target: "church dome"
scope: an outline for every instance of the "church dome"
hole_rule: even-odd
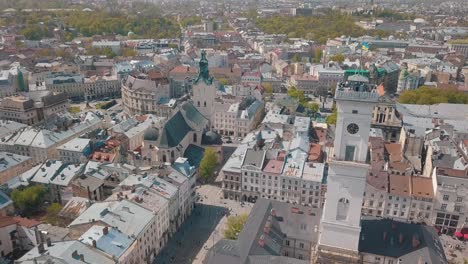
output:
[[[158,137],[159,137],[159,133],[158,129],[152,127],[148,129],[147,130],[144,134],[144,140],[153,141],[157,141]]]

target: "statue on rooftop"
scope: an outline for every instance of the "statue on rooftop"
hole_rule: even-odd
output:
[[[201,58],[199,64],[199,74],[196,80],[195,79],[195,83],[197,83],[202,79],[207,85],[211,85],[213,80],[213,77],[210,76],[208,66],[208,61],[206,57],[206,52],[203,50],[201,53]]]

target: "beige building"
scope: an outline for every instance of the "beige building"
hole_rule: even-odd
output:
[[[241,137],[245,136],[257,126],[260,122],[264,112],[264,104],[250,96],[249,98],[243,98],[241,102],[237,102],[223,99],[224,98],[218,98],[214,104],[214,109],[213,118],[211,119],[212,125],[221,135]]]
[[[170,86],[168,80],[165,78],[160,77],[151,79],[147,76],[142,77],[129,75],[123,80],[121,88],[122,92],[122,100],[125,113],[130,116],[141,114],[153,114],[157,116],[170,117],[176,105],[176,99],[170,99]]]
[[[84,79],[84,96],[86,101],[108,97],[109,98],[120,97],[121,92],[121,88],[120,83],[116,75],[107,75],[103,76],[93,76]]]
[[[27,128],[9,137],[5,137],[0,144],[0,150],[31,157],[34,164],[42,162],[48,159],[57,159],[59,155],[57,147],[85,133],[92,131],[101,127],[102,123],[101,119],[91,112],[88,112],[79,123],[71,127],[64,131],[57,132],[44,129]]]
[[[59,113],[66,112],[69,106],[68,100],[65,94],[61,93],[55,94],[51,93],[38,98],[22,96],[12,96],[3,99],[0,104],[0,118],[4,120],[9,120],[29,125],[32,125],[42,121],[55,114]]]
[[[28,170],[32,167],[32,160],[30,157],[4,152],[0,152],[0,185],[3,185],[16,176],[19,175]]]

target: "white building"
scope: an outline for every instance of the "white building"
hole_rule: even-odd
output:
[[[87,157],[86,152],[88,155],[91,153],[90,144],[90,139],[82,138],[74,138],[68,142],[57,147],[59,159],[65,162],[75,163],[79,163],[87,161]]]
[[[155,256],[163,246],[163,241],[159,240],[163,232],[161,228],[163,223],[157,221],[166,216],[164,215],[157,217],[155,213],[139,204],[140,195],[145,200],[144,194],[139,193],[135,198],[139,200],[131,201],[124,199],[120,201],[110,201],[95,203],[69,225],[71,238],[76,239],[80,237],[88,231],[93,226],[97,224],[113,227],[136,240],[136,255],[133,259],[134,263],[141,263],[153,261]]]
[[[92,112],[88,112],[79,123],[71,127],[64,131],[56,132],[44,129],[38,129],[30,127],[19,132],[7,137],[4,137],[0,145],[1,150],[31,157],[34,164],[39,163],[48,159],[58,159],[58,152],[57,147],[83,134],[100,128],[102,123],[101,119]]]
[[[329,166],[329,172],[327,180],[327,190],[321,226],[321,233],[319,239],[318,255],[320,260],[325,262],[335,258],[345,259],[350,263],[355,262],[359,259],[358,250],[361,228],[361,211],[369,166],[366,163],[371,122],[371,114],[374,106],[378,101],[378,95],[369,89],[359,92],[353,87],[337,89],[335,96],[338,114],[333,156]]]

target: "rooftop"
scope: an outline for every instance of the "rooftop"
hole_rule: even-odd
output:
[[[6,170],[31,159],[30,157],[15,154],[6,152],[0,152],[0,173]]]
[[[95,225],[86,231],[79,239],[79,241],[92,247],[95,242],[95,247],[112,256],[119,258],[131,245],[135,241],[131,237],[119,231],[118,229]]]
[[[44,245],[45,251],[43,254],[39,253],[38,247],[35,247],[28,252],[19,259],[17,263],[28,264],[38,263],[40,261],[47,260],[41,263],[56,263],[79,264],[84,263],[80,259],[81,255],[87,263],[114,264],[115,262],[112,257],[79,241],[74,240],[72,241],[68,241],[52,243],[52,246]]]
[[[95,203],[69,225],[72,226],[91,223],[94,221],[101,221],[108,225],[116,228],[128,235],[137,237],[152,220],[154,216],[152,212],[134,203],[127,200],[120,201],[116,201],[108,202],[110,201]]]
[[[443,263],[447,263],[442,244],[439,240],[436,230],[432,227],[424,225],[412,224],[394,221],[387,219],[381,219],[377,220],[369,219],[365,219],[361,221],[361,235],[359,243],[359,251],[380,256],[386,256],[401,259],[402,263],[425,263],[430,264]],[[425,248],[429,249],[425,253],[420,250]],[[411,254],[416,251],[418,254]]]
[[[36,170],[33,177],[31,179],[32,182],[47,184],[51,183],[57,185],[64,186],[68,186],[69,184],[74,178],[76,176],[84,169],[84,164],[67,164],[57,160],[48,160],[42,164],[37,171],[35,167],[31,170]]]
[[[57,147],[58,150],[73,151],[79,152],[83,152],[85,148],[89,145],[90,141],[90,139],[82,138],[74,138],[68,142]]]
[[[390,187],[390,191],[389,189],[390,194],[392,194],[400,196],[410,196],[411,194],[411,176],[401,175],[391,174],[389,175]]]

